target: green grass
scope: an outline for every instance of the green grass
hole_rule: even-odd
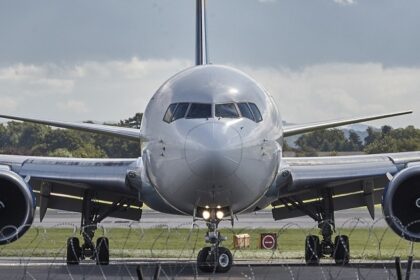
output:
[[[126,258],[134,257],[139,258],[188,258],[195,259],[199,249],[205,246],[204,240],[205,230],[199,229],[190,230],[186,229],[167,229],[163,228],[145,229],[125,229],[112,228],[103,233],[98,229],[96,237],[103,234],[109,238],[110,242],[111,256]],[[229,239],[222,244],[231,249],[237,259],[257,259],[261,261],[280,258],[285,259],[303,258],[305,236],[310,233],[318,234],[318,231],[297,229],[223,229],[221,233]],[[350,236],[351,255],[353,259],[390,259],[396,256],[407,256],[410,251],[410,243],[399,237],[387,228],[376,228],[372,230],[362,228],[354,230],[347,229],[341,230],[341,234],[345,234]],[[22,238],[15,242],[0,247],[0,256],[29,257],[54,257],[61,258],[65,256],[67,238],[74,235],[72,229],[56,228],[51,229],[31,228]],[[274,251],[259,250],[260,236],[262,232],[272,232],[278,234],[278,249]],[[251,237],[251,248],[236,250],[233,247],[233,234],[248,233]],[[80,237],[77,231],[75,235]]]

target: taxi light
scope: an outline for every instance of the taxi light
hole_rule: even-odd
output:
[[[217,211],[216,214],[217,219],[221,220],[221,218],[222,220],[224,216],[224,212],[222,211]]]
[[[210,217],[210,212],[208,210],[204,210],[202,213],[202,215],[203,219],[208,220]]]

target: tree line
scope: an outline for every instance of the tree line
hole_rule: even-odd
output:
[[[315,156],[319,152],[362,152],[368,154],[384,153],[403,152],[420,150],[420,129],[416,129],[413,125],[402,128],[393,129],[392,127],[386,125],[378,129],[368,127],[365,134],[368,135],[362,140],[358,133],[353,130],[349,131],[348,136],[346,136],[343,130],[337,129],[330,129],[317,131],[302,135],[295,141],[296,147],[293,148],[287,145],[283,148],[287,151],[291,151],[295,152],[297,156]]]
[[[140,155],[140,147],[139,143],[110,136],[64,129],[58,129],[43,125],[11,121],[6,124],[0,124],[0,153],[7,154],[38,156],[96,158],[134,158]],[[315,156],[319,152],[362,152],[370,154],[375,153],[400,152],[420,150],[420,130],[411,126],[395,129],[389,126],[384,126],[380,129],[367,128],[364,140],[356,131],[350,130],[347,134],[341,129],[330,129],[317,131],[299,136],[295,142],[295,146],[291,147],[284,143],[284,151],[294,151],[297,156]],[[137,113],[132,117],[122,120],[117,123],[108,123],[106,124],[135,128],[140,128],[142,117],[142,113]]]
[[[43,125],[21,122],[12,121],[5,124],[0,124],[0,153],[5,154],[40,156],[65,157],[98,158],[137,158],[140,154],[140,143],[105,135],[78,131],[67,129],[58,129]],[[140,128],[142,114],[138,113],[129,119],[122,120],[118,123],[106,123],[109,125]]]

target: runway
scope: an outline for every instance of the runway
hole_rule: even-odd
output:
[[[12,259],[4,259],[0,260],[0,279],[7,279],[75,279],[138,279],[138,271],[146,279],[153,279],[154,275],[159,275],[159,279],[309,279],[313,280],[318,279],[397,279],[395,265],[391,262],[368,262],[339,266],[326,263],[319,266],[307,266],[299,262],[289,262],[272,265],[246,262],[240,262],[234,265],[230,271],[224,274],[204,273],[197,270],[194,261],[182,261],[174,262],[161,260],[160,262],[147,262],[143,260],[121,261],[113,261],[109,266],[97,266],[93,264],[84,264],[77,266],[68,266],[62,263],[32,259],[24,260],[20,263]],[[414,262],[410,280],[420,278],[419,263]],[[405,262],[403,268],[403,277],[405,280]]]
[[[274,221],[270,210],[263,210],[261,211],[247,214],[239,215],[235,219],[234,224],[235,228],[278,228],[286,226],[297,228],[310,228],[318,226],[312,219],[306,216],[278,221]],[[372,220],[366,208],[358,208],[349,210],[339,211],[335,213],[336,226],[339,228],[352,227],[354,223],[358,223],[358,227],[368,227],[372,226],[379,227],[386,227],[387,225],[383,218],[381,210],[377,207],[375,220]],[[163,214],[149,209],[145,209],[139,225],[144,228],[152,228],[164,225],[169,228],[187,228],[191,227],[193,217]],[[55,227],[61,225],[70,227],[80,225],[80,213],[76,213],[53,210],[49,209],[42,223],[39,222],[38,210],[35,218],[34,225],[47,228]],[[113,218],[107,218],[100,225],[110,228],[128,227],[131,221]],[[220,224],[221,228],[231,227],[230,221],[225,221]],[[205,226],[203,222],[201,226]]]

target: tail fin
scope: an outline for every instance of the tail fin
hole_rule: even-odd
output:
[[[208,64],[207,36],[206,31],[207,31],[206,20],[206,0],[196,0],[196,65],[203,65]]]

